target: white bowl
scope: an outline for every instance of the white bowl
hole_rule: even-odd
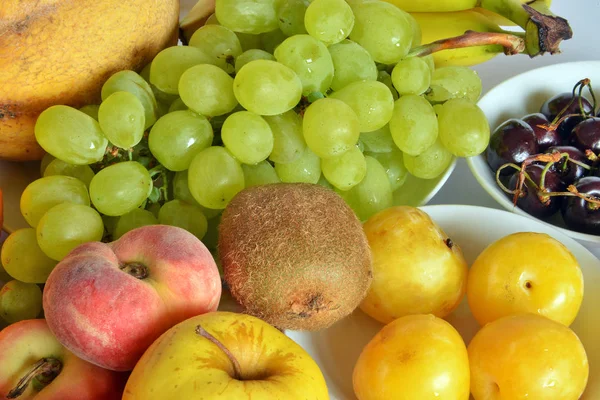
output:
[[[600,101],[600,61],[583,61],[551,65],[526,72],[507,80],[495,87],[479,100],[478,104],[487,117],[492,131],[503,122],[510,118],[519,118],[530,113],[539,112],[541,105],[549,98],[562,92],[570,92],[578,81],[584,78],[590,78],[596,96]],[[600,236],[582,233],[568,229],[559,214],[545,221],[534,217],[519,208],[514,206],[511,199],[497,185],[494,174],[488,165],[484,154],[467,159],[468,166],[479,183],[498,203],[508,210],[543,222],[554,226],[561,232],[581,241],[594,245],[600,245]],[[589,93],[586,87],[584,94]]]
[[[516,232],[538,232],[550,235],[565,245],[577,259],[584,275],[585,294],[580,312],[571,327],[584,344],[590,364],[590,374],[588,386],[582,400],[600,399],[600,328],[600,319],[597,313],[597,308],[600,303],[600,261],[579,243],[550,226],[506,211],[473,206],[451,205],[440,205],[421,208],[462,248],[469,266],[489,244],[503,237]],[[329,329],[314,333],[302,332],[288,332],[286,333],[307,350],[320,366],[327,382],[332,400],[348,400],[355,399],[352,386],[352,370],[362,349],[383,326],[363,313],[357,310],[349,317],[339,322]],[[465,299],[458,309],[446,319],[460,332],[467,345],[479,328],[471,314]]]

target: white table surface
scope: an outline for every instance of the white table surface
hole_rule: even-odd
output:
[[[473,67],[479,74],[483,82],[483,94],[501,82],[517,74],[533,69],[552,64],[574,61],[593,60],[600,60],[600,38],[598,34],[598,25],[600,25],[600,0],[554,0],[551,9],[555,14],[567,19],[573,30],[573,38],[561,44],[561,54],[539,56],[533,59],[523,55],[511,56],[500,55],[486,63]],[[464,159],[459,159],[456,168],[447,182],[428,204],[461,204],[482,206],[503,209],[478,183],[473,176]],[[594,249],[588,247],[596,256],[600,258],[600,249]]]

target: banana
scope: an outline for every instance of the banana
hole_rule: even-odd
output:
[[[472,9],[481,5],[482,0],[383,0],[395,5],[403,10],[407,12],[449,12],[462,11]],[[549,8],[551,4],[552,0],[543,0]],[[527,3],[532,0],[517,0],[523,3]]]
[[[455,12],[417,13],[410,13],[415,19],[421,28],[422,36],[422,43],[430,43],[439,40],[462,35],[469,30],[480,32],[504,32],[500,27],[485,16],[473,10],[467,10]],[[496,45],[487,45],[460,49],[444,50],[432,54],[437,67],[452,65],[471,66],[485,62],[493,58],[499,54],[503,54],[503,50],[502,46]]]

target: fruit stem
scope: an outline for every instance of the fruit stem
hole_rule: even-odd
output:
[[[600,199],[590,195],[580,193],[574,185],[571,185],[567,188],[568,192],[550,192],[545,194],[550,197],[557,196],[563,196],[578,197],[584,200],[590,204],[588,206],[590,210],[598,210],[600,207]]]
[[[143,264],[138,262],[132,262],[130,263],[126,263],[119,266],[120,270],[138,279],[144,279],[149,276],[149,272],[147,267]]]
[[[512,55],[522,53],[525,49],[525,41],[521,38],[513,34],[492,32],[478,32],[469,30],[462,35],[450,38],[440,40],[413,48],[406,57],[420,57],[429,55],[436,52],[444,50],[489,45],[501,45],[504,49],[505,55]]]
[[[502,170],[508,167],[511,167],[521,172],[522,168],[515,164],[511,163],[508,163],[503,165],[497,170],[496,175],[496,181],[500,188],[506,193],[521,196],[521,191],[516,190],[518,189],[512,190],[508,189],[500,180],[500,174]],[[533,185],[537,188],[539,188],[537,184],[531,178],[527,173],[524,173],[525,178]]]
[[[43,358],[33,365],[32,369],[22,378],[12,390],[10,390],[6,396],[7,399],[16,399],[24,393],[31,382],[35,379],[40,383],[45,386],[52,382],[60,373],[62,369],[62,362],[57,359],[49,357],[50,358]]]
[[[580,116],[587,117],[582,101],[582,94],[584,86],[590,86],[588,89],[592,94],[594,105],[596,104],[595,96],[591,90],[591,86],[591,82],[589,78],[584,78],[576,83],[572,91],[572,97],[568,103],[556,116],[552,122],[548,125],[540,125],[540,127],[546,130],[556,130],[561,123],[566,119],[573,116]],[[574,102],[576,97],[577,97],[580,108],[580,114],[570,114],[564,115]],[[579,89],[577,96],[576,95],[577,89]]]
[[[217,346],[222,351],[223,351],[230,360],[233,366],[234,374],[233,378],[237,380],[242,380],[241,368],[238,361],[228,349],[217,339],[211,334],[204,329],[201,325],[197,325],[195,329],[195,333],[207,339]]]

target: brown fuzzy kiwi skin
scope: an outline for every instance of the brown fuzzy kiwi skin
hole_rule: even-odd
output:
[[[281,329],[315,331],[324,329],[353,312],[364,298],[372,280],[372,258],[368,242],[359,219],[341,197],[333,191],[318,185],[303,183],[276,183],[248,188],[237,194],[224,210],[219,229],[218,250],[226,281],[234,299],[242,305],[244,312],[256,316]]]

